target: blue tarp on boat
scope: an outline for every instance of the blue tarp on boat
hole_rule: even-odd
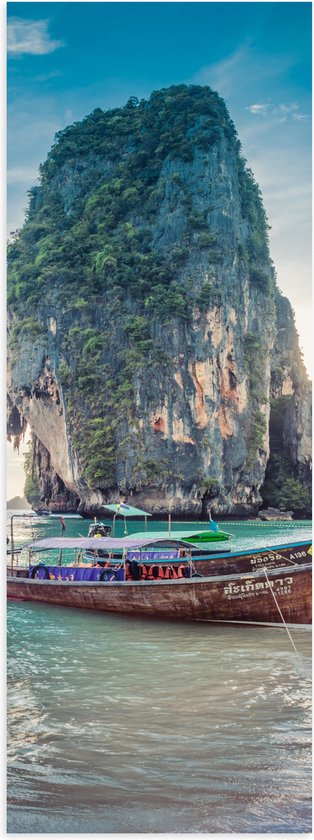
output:
[[[72,581],[100,581],[102,576],[106,575],[108,579],[112,573],[113,580],[124,580],[124,572],[122,567],[113,574],[111,569],[107,569],[96,567],[86,567],[60,566],[47,566],[43,565],[39,566],[30,566],[29,575],[41,579],[53,580]]]

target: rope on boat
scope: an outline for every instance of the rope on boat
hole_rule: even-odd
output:
[[[193,561],[192,556],[189,564],[191,569],[191,577],[195,576],[199,577],[203,577],[204,575],[198,571],[197,570]]]
[[[267,549],[267,550],[269,554],[273,554],[282,559],[286,562],[290,563],[295,566],[299,565],[297,563],[297,562],[285,557],[275,550]]]
[[[295,652],[299,659],[301,660],[301,657],[295,645],[291,635],[284,618],[277,600],[274,592],[270,584],[269,578],[268,577],[266,568],[265,567],[263,568],[265,575],[266,579],[271,593],[275,602],[277,608],[282,621],[292,645]]]
[[[296,528],[305,529],[311,526],[304,523],[302,524],[296,523],[298,522],[288,521],[283,522],[268,520],[270,521],[256,521],[252,522],[244,521],[225,521],[219,520],[219,526],[223,526],[238,525],[248,527],[267,527],[274,526],[278,528],[291,528],[298,529]],[[208,522],[199,522],[198,524],[208,524]],[[184,523],[187,524],[196,524],[191,522],[192,523]]]
[[[275,520],[263,521],[259,521],[255,520],[250,522],[245,520],[236,521],[230,520],[225,521],[223,520],[219,520],[219,525],[229,526],[232,525],[239,525],[247,527],[267,527],[274,526],[282,528],[306,528],[310,527],[307,520],[302,521],[302,523],[288,520],[282,521]],[[209,526],[209,520],[190,520],[173,520],[171,524],[179,524],[181,527],[185,525],[205,525]]]

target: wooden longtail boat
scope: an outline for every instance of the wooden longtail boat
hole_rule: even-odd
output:
[[[168,539],[170,536],[176,539],[181,539],[192,543],[203,542],[207,543],[211,542],[224,541],[230,539],[231,534],[220,529],[217,523],[210,519],[207,527],[201,529],[196,527],[192,529],[182,528],[182,523],[177,523],[171,522],[171,516],[169,513],[168,522],[168,529],[163,531],[147,531],[147,519],[153,515],[148,512],[132,506],[124,502],[119,503],[102,505],[102,507],[106,510],[113,514],[112,537],[115,537],[115,523],[118,516],[123,517],[124,521],[124,534],[128,535],[127,524],[127,520],[139,517],[144,518],[145,522],[145,532],[136,532],[136,536],[140,538],[147,536],[162,539]],[[103,529],[109,528],[102,523],[97,523],[96,519],[94,524],[90,526],[88,536],[93,536],[99,526]],[[179,527],[172,531],[173,525],[178,525]]]
[[[121,540],[109,539],[56,539],[40,540],[29,547],[36,557],[37,551],[93,548],[103,548],[99,543],[105,543],[108,550],[108,567],[78,565],[78,559],[71,565],[43,565],[30,563],[29,569],[20,571],[22,576],[8,573],[7,592],[9,598],[133,615],[170,619],[273,624],[306,625],[311,623],[311,542],[295,543],[247,552],[238,552],[204,558],[200,556],[193,558],[185,543],[177,541],[169,547],[169,541],[141,539],[134,536]],[[176,570],[176,578],[148,579],[147,572],[154,567],[163,569],[172,568]],[[119,547],[121,552],[121,562],[109,557],[110,550],[117,552]],[[133,579],[126,579],[127,564],[132,565]],[[206,563],[205,575],[200,571],[202,563]],[[141,577],[146,569],[146,577]]]

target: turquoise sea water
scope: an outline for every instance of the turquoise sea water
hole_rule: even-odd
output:
[[[285,629],[158,622],[28,603],[8,603],[8,833],[302,833],[311,831],[311,736],[310,721],[311,633],[306,630],[293,630],[294,651]],[[291,542],[309,537],[309,523],[229,523],[219,524],[234,535],[230,548]],[[35,521],[36,537],[61,534],[59,520]],[[88,521],[66,520],[66,535],[87,534]],[[21,543],[32,537],[25,519],[15,531]]]
[[[220,529],[232,535],[228,541],[217,542],[217,549],[221,551],[226,549],[235,550],[255,548],[271,545],[283,544],[298,540],[307,540],[311,535],[311,524],[309,520],[286,522],[261,522],[253,521],[218,521]],[[58,517],[29,517],[14,516],[14,541],[17,547],[42,538],[62,535],[61,524]],[[66,529],[63,533],[64,537],[81,536],[87,536],[89,526],[93,520],[65,518]],[[123,537],[125,533],[125,527],[130,535],[138,531],[143,532],[145,524],[143,519],[127,520],[117,518],[115,526],[115,537]],[[208,529],[209,522],[197,522],[171,522],[171,535],[175,535],[176,531],[185,531]],[[168,533],[168,522],[155,522],[148,519],[147,531],[163,531]],[[112,519],[101,517],[103,524],[112,525]],[[10,535],[10,516],[8,516],[8,535]],[[213,543],[209,545],[213,549]]]

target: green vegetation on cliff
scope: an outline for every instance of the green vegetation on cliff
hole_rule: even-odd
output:
[[[51,296],[51,286],[58,291],[63,302],[70,293],[72,306],[108,294],[124,298],[126,291],[142,303],[148,315],[157,309],[165,317],[187,317],[188,303],[186,291],[178,285],[176,271],[192,247],[214,250],[218,239],[208,227],[207,215],[192,207],[188,186],[180,176],[172,176],[174,209],[180,199],[186,207],[186,227],[178,241],[164,258],[152,240],[152,230],[166,187],[162,172],[165,161],[191,162],[196,151],[201,148],[208,153],[223,137],[237,155],[239,185],[243,218],[250,226],[243,258],[250,264],[251,283],[266,289],[268,279],[259,263],[268,259],[267,226],[259,190],[241,155],[234,127],[223,102],[210,88],[182,85],[154,93],[148,101],[131,99],[125,107],[106,111],[97,109],[82,121],[59,132],[46,161],[40,168],[41,185],[30,190],[30,200],[26,224],[10,245],[8,299],[17,311],[40,303],[44,294]],[[219,254],[209,253],[209,260],[219,258]]]
[[[36,465],[32,458],[32,454],[31,443],[29,443],[27,452],[24,458],[25,483],[24,486],[24,495],[28,503],[32,505],[37,505],[40,501],[41,494]]]
[[[126,453],[132,449],[134,461],[145,465],[134,401],[134,382],[144,369],[149,380],[153,369],[166,370],[169,362],[161,333],[173,324],[188,332],[195,307],[203,314],[212,306],[221,307],[226,299],[221,269],[225,248],[225,234],[212,226],[210,200],[199,196],[200,189],[192,191],[189,176],[196,154],[204,161],[219,160],[222,147],[230,157],[235,172],[239,238],[234,241],[235,254],[252,288],[269,298],[274,286],[268,247],[267,222],[258,187],[241,154],[241,148],[223,100],[208,87],[180,85],[153,93],[148,101],[131,98],[124,107],[103,112],[99,107],[82,121],[60,131],[45,163],[40,167],[40,186],[31,188],[26,222],[10,243],[8,258],[8,304],[12,317],[12,346],[17,353],[22,337],[34,341],[47,331],[48,315],[55,315],[58,331],[55,345],[50,334],[48,356],[53,348],[57,379],[60,384],[72,441],[79,458],[83,478],[89,486],[110,487],[116,482],[115,473],[117,446]],[[250,366],[250,386],[253,397],[253,420],[250,443],[250,457],[253,461],[256,448],[263,445],[264,419],[260,412],[260,385],[252,380],[257,372]],[[202,265],[202,278],[193,279],[192,262]],[[146,479],[150,478],[152,460],[147,458]],[[153,332],[153,321],[160,329]]]

